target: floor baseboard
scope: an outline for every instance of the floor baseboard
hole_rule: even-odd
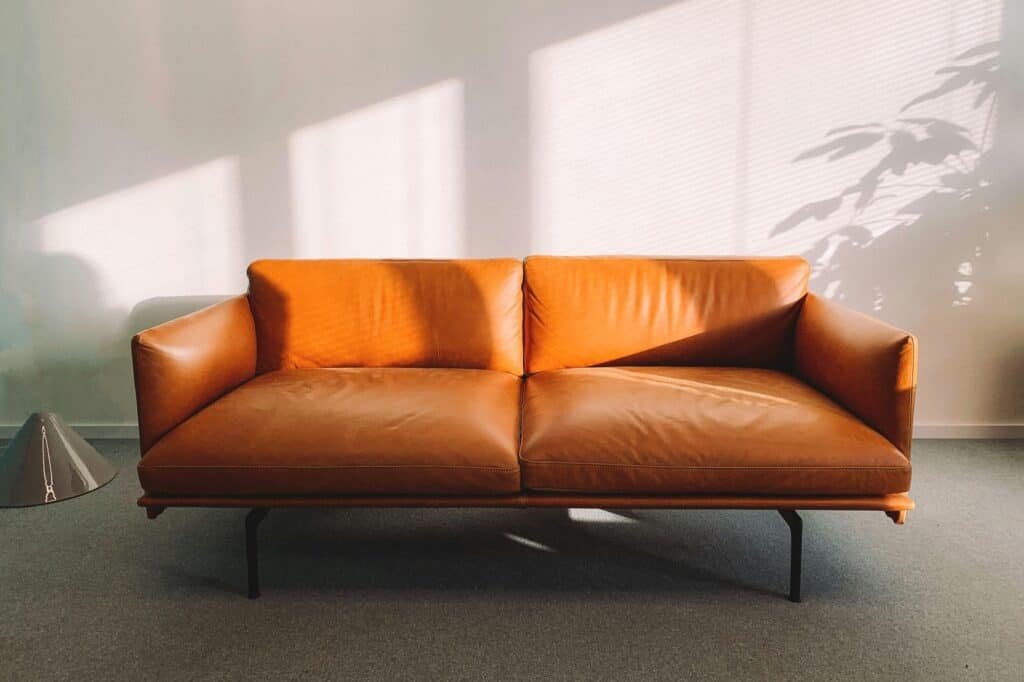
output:
[[[1024,439],[1024,424],[920,424],[915,426],[913,436],[917,439]]]

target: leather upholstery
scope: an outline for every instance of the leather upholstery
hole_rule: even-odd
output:
[[[132,353],[140,436],[140,448],[144,454],[166,433],[203,407],[240,384],[254,376],[256,359],[256,341],[253,321],[246,296],[238,296],[137,334],[132,340]]]
[[[910,482],[910,463],[890,442],[813,388],[779,371],[760,369],[686,367],[617,367],[571,369],[534,374],[526,380],[523,416],[523,439],[520,456],[524,487],[531,490],[594,493],[653,494],[880,495],[906,491]]]
[[[415,261],[357,260],[262,260],[249,266],[250,298],[259,341],[257,366],[260,373],[281,369],[317,367],[440,367],[490,369],[522,374],[522,266],[518,260]]]
[[[332,500],[393,505],[569,506],[573,504],[740,507],[906,509],[916,372],[916,342],[913,336],[805,292],[809,267],[799,258],[744,259],[534,258],[523,267],[516,261],[259,261],[250,267],[250,293],[136,335],[132,343],[142,451],[139,475],[149,498],[231,505],[255,497],[275,503]],[[528,378],[520,381],[525,346]]]
[[[805,292],[810,269],[802,258],[685,259],[592,257],[588,258],[529,257],[525,262],[526,358],[528,372],[601,365],[699,365],[781,367],[789,362],[793,328],[800,302]]]
[[[414,494],[427,495],[510,494],[521,490],[517,462],[519,378],[503,372],[457,369],[351,368],[282,370],[261,375],[224,396],[164,436],[139,464],[140,480],[147,493],[162,495],[347,495]]]
[[[795,367],[798,375],[839,402],[887,438],[906,456],[910,456],[917,377],[917,341],[913,335],[838,304],[809,294],[806,299],[797,323],[795,339]]]

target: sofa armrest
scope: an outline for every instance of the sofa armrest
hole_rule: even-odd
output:
[[[911,444],[914,406],[917,378],[917,339],[911,334],[833,302],[807,294],[796,324],[794,348],[796,374],[844,406],[885,437],[909,458]]]
[[[247,296],[241,295],[139,333],[132,338],[132,354],[140,437],[140,448],[143,455],[165,434],[216,399],[254,376],[256,365],[256,338],[254,324]]]

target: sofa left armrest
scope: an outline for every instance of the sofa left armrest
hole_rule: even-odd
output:
[[[795,367],[797,375],[841,404],[889,440],[906,456],[910,455],[917,376],[917,340],[913,335],[876,319],[809,293],[806,297],[796,324],[794,347]]]
[[[240,295],[139,333],[132,340],[132,354],[140,436],[140,448],[143,455],[164,435],[207,405],[244,382],[255,376],[257,349],[255,327],[247,296]]]

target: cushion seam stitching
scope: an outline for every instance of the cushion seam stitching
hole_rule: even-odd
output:
[[[674,465],[595,462],[582,461],[578,462],[551,460],[547,461],[531,460],[520,457],[520,461],[527,464],[544,465],[597,466],[614,467],[651,468],[690,469],[755,469],[762,470],[785,469],[883,469],[902,470],[909,469],[909,466],[898,465],[776,465]]]
[[[499,472],[518,472],[519,468],[490,467],[486,466],[429,464],[394,464],[340,465],[249,465],[171,464],[150,464],[144,466],[140,464],[138,468],[142,470],[173,469],[194,469],[198,468],[209,469],[338,469],[373,468],[431,468],[487,470]]]

